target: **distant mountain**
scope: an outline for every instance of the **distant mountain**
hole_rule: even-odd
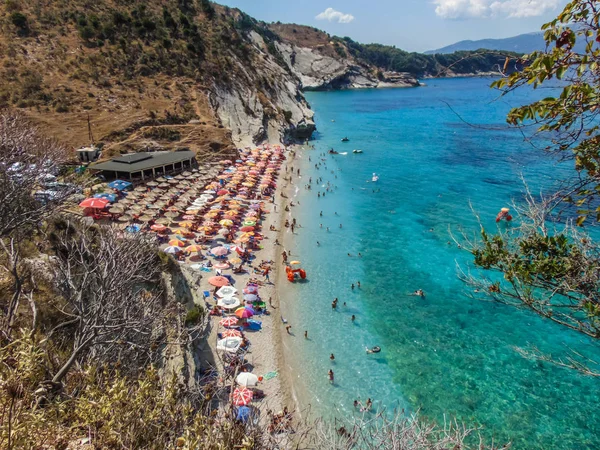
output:
[[[435,50],[424,52],[427,54],[443,54],[452,53],[458,51],[472,51],[480,49],[498,50],[505,51],[510,51],[518,53],[529,53],[538,50],[544,50],[545,44],[542,32],[533,32],[512,37],[500,39],[464,40],[448,46]]]

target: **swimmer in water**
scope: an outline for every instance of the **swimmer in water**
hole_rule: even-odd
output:
[[[413,295],[421,297],[425,297],[424,291],[421,289],[416,290],[413,294]]]

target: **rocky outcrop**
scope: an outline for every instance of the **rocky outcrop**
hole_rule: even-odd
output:
[[[234,142],[241,148],[262,142],[284,142],[293,139],[308,139],[314,130],[313,114],[301,92],[301,82],[293,72],[288,71],[286,65],[276,59],[279,55],[270,53],[264,38],[252,30],[248,35],[253,50],[251,67],[245,62],[236,60],[237,65],[236,69],[237,77],[225,83],[216,82],[212,91],[211,102],[223,125],[231,131]]]
[[[377,71],[373,68],[358,64],[351,59],[331,56],[322,53],[317,49],[297,46],[288,42],[277,42],[277,48],[283,57],[291,72],[300,79],[303,90],[329,90],[359,88],[404,87],[410,87],[419,86],[419,81],[408,73],[386,72]]]

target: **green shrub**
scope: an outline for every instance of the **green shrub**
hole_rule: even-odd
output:
[[[20,12],[13,12],[10,16],[11,23],[16,27],[22,32],[25,32],[29,30],[29,25],[27,16]]]
[[[199,307],[200,306],[195,306],[187,312],[185,319],[185,324],[186,326],[190,326],[198,324],[203,317],[204,315],[204,310]]]

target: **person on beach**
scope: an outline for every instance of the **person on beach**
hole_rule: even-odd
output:
[[[328,373],[329,380],[332,385],[334,382],[334,374],[333,370],[330,369]]]
[[[319,241],[316,242],[318,247],[319,245],[320,247],[320,242]]]
[[[324,216],[323,215],[323,213],[321,210],[320,212],[320,217]]]
[[[353,282],[351,285],[351,289],[354,290],[355,288],[355,286]]]
[[[291,327],[291,325],[288,325],[284,328],[286,328],[286,331],[288,335],[291,335],[290,331]]]
[[[360,406],[360,402],[359,404],[358,400],[355,399],[353,403],[354,408],[356,409]]]
[[[359,251],[358,256],[358,257],[362,257],[362,255]]]
[[[287,262],[288,257],[286,252],[285,250],[282,252],[283,264],[286,264]]]
[[[269,301],[268,299],[269,306],[273,307],[272,301],[272,297],[269,297]]]
[[[357,286],[360,290],[361,285],[360,281],[357,281]]]
[[[354,322],[356,318],[354,314],[351,316],[351,321]]]
[[[335,357],[333,353],[331,353],[330,356],[330,360],[333,361],[335,360]]]
[[[266,281],[269,282],[270,282],[269,276],[270,268],[268,265],[264,270],[263,272],[263,276],[264,276]]]
[[[412,295],[421,297],[425,297],[424,291],[421,289],[419,289],[415,291]]]
[[[305,339],[308,339],[308,331],[306,330],[305,329],[304,334]]]
[[[340,224],[339,226],[340,230],[342,228],[342,224]]]

